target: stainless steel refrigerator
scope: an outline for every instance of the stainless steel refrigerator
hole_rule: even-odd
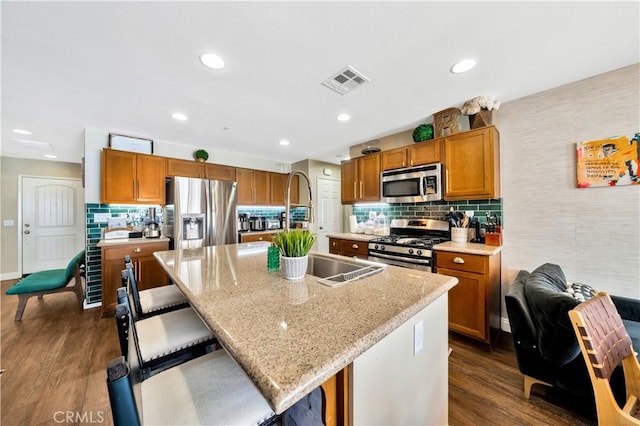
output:
[[[225,244],[233,244],[238,242],[237,219],[237,182],[180,177],[174,177],[167,181],[167,187],[164,226],[164,234],[171,239],[170,249],[186,249]]]

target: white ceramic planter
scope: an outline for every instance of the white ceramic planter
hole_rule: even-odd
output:
[[[308,255],[301,257],[289,257],[281,256],[280,261],[281,270],[283,274],[285,279],[292,280],[296,280],[301,279],[305,276],[307,268],[308,260]]]

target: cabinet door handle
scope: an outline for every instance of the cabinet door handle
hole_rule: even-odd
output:
[[[140,262],[137,262],[138,282],[142,283],[143,282],[142,275],[142,270]]]
[[[358,198],[357,194],[356,183],[354,180],[353,187],[354,198],[358,199],[356,198]]]
[[[132,251],[135,253],[141,253],[142,249],[138,247],[139,248],[136,248]]]
[[[460,264],[464,264],[465,262],[463,258],[459,257],[455,257],[453,260],[453,263]]]
[[[360,198],[363,198],[363,183],[364,182],[360,181]]]
[[[139,180],[136,180],[135,189],[135,194],[136,198],[138,198],[140,197],[139,190]]]
[[[446,169],[445,177],[446,181],[446,191],[447,193],[450,192],[450,186],[449,175],[449,171],[450,170]]]
[[[352,244],[352,248],[354,249],[358,249],[360,247],[356,244]]]

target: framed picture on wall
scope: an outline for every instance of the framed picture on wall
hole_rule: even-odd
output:
[[[113,149],[133,152],[145,154],[153,154],[153,140],[112,133],[109,133],[109,147]]]
[[[577,143],[576,151],[577,165],[577,188],[630,185],[640,185],[640,165],[639,161],[640,155],[640,133],[636,133],[633,137],[629,138],[625,136],[582,142]]]

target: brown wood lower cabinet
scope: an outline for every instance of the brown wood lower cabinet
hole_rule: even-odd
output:
[[[500,253],[490,256],[453,252],[436,251],[436,258],[437,273],[452,276],[458,278],[459,282],[448,294],[449,321],[449,329],[453,331],[486,343],[491,344],[493,335],[500,329],[500,279],[501,257]]]
[[[353,240],[334,238],[329,238],[329,253],[351,257],[355,257],[366,260],[368,257],[368,245],[366,241]]]
[[[240,237],[240,242],[242,243],[263,241],[270,242],[272,241],[272,237],[276,235],[276,234],[281,231],[277,231],[272,233],[258,233],[260,234],[252,233],[242,233]]]
[[[139,291],[168,284],[168,277],[153,255],[154,252],[168,250],[168,241],[150,243],[128,244],[103,246],[101,250],[102,260],[102,312],[103,316],[114,314],[117,302],[116,289],[122,285],[121,272],[124,268],[124,259],[127,254],[131,257]]]

